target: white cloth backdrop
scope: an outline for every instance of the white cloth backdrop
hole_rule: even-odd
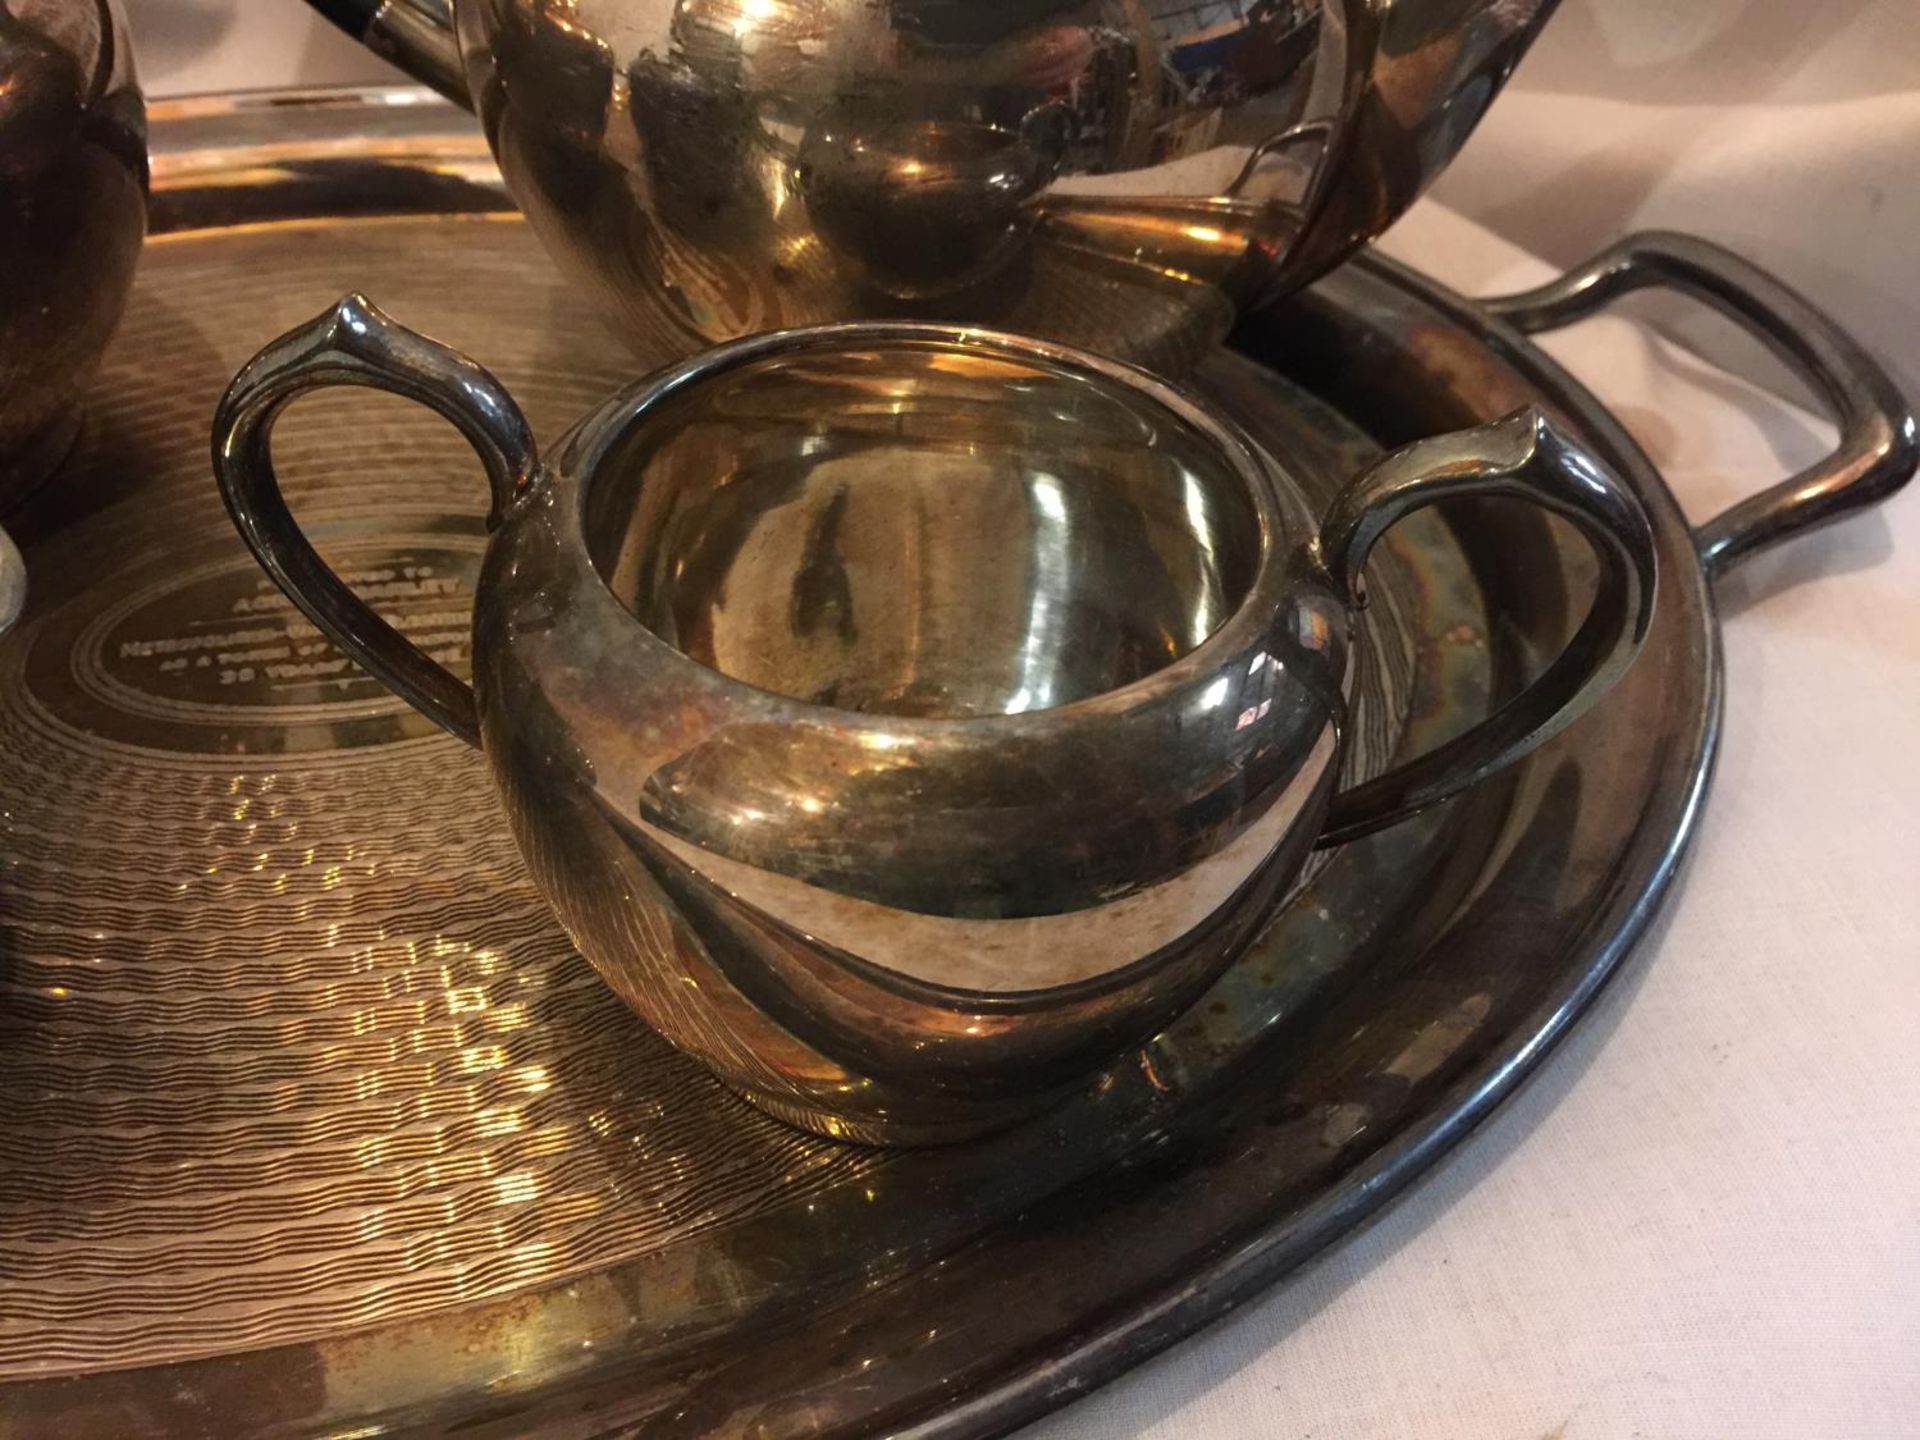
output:
[[[1729,714],[1720,770],[1696,855],[1669,927],[1535,1082],[1435,1176],[1367,1233],[1235,1317],[1033,1430],[1034,1440],[1331,1440],[1345,1436],[1456,1440],[1916,1440],[1920,1435],[1920,858],[1920,494],[1756,563],[1726,586]],[[1920,228],[1913,153],[1919,136],[1920,3],[1903,0],[1571,0],[1441,192],[1451,202],[1563,264],[1639,223],[1675,224],[1730,241],[1805,287],[1920,377],[1920,292],[1905,244]],[[1601,320],[1551,343],[1628,420],[1698,518],[1819,453],[1821,425],[1620,320]],[[388,73],[287,0],[130,0],[153,92],[374,78]],[[1430,203],[1410,215],[1386,247],[1473,292],[1520,286],[1551,270],[1480,226]]]
[[[1625,229],[1660,226],[1689,230],[1720,240],[1786,276],[1848,322],[1920,390],[1920,270],[1911,244],[1920,222],[1920,0],[1566,0],[1482,128],[1435,188],[1439,198],[1542,257],[1566,266]]]

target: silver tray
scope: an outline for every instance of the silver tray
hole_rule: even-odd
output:
[[[1505,323],[1409,273],[1369,260],[1250,324],[1201,379],[1218,400],[1330,483],[1384,445],[1544,399],[1639,488],[1661,530],[1665,576],[1654,637],[1622,689],[1507,782],[1323,860],[1262,938],[1191,1016],[1039,1123],[965,1148],[886,1154],[804,1138],[746,1108],[633,1020],[572,951],[521,873],[476,761],[361,678],[289,612],[232,535],[205,468],[207,419],[223,382],[258,344],[354,286],[497,369],[548,436],[636,366],[552,275],[464,117],[415,91],[182,101],[155,115],[155,237],[75,464],[13,521],[33,574],[31,610],[0,656],[0,1408],[11,1433],[986,1435],[1012,1428],[1178,1339],[1348,1231],[1413,1180],[1530,1072],[1618,966],[1666,893],[1705,789],[1719,704],[1718,640],[1702,554],[1657,476],[1608,415]],[[1377,577],[1355,715],[1363,770],[1458,730],[1555,650],[1582,608],[1582,550],[1536,518],[1492,509],[1407,530]],[[470,456],[437,419],[394,402],[321,397],[287,417],[278,447],[291,501],[330,558],[450,664],[464,657],[464,596],[483,542]],[[1903,409],[1863,356],[1766,278],[1680,241],[1644,241],[1561,289],[1506,304],[1512,319],[1544,325],[1648,279],[1681,283],[1762,328],[1821,381],[1844,413],[1841,456],[1701,532],[1715,565],[1886,492],[1913,468]]]

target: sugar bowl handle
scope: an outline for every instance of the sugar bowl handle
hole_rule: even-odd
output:
[[[1573,523],[1600,561],[1596,592],[1587,616],[1563,652],[1532,684],[1466,733],[1335,797],[1319,843],[1329,846],[1362,837],[1459,793],[1524,756],[1562,730],[1611,687],[1633,661],[1651,625],[1656,589],[1655,539],[1645,513],[1631,491],[1536,408],[1528,407],[1490,424],[1417,442],[1388,455],[1348,483],[1323,520],[1317,548],[1328,575],[1357,606],[1366,603],[1361,571],[1374,544],[1400,518],[1437,501],[1461,497],[1504,497],[1529,501]]]
[[[455,351],[396,324],[361,295],[349,295],[319,317],[269,345],[236,377],[215,414],[213,462],[226,507],[253,555],[303,613],[360,666],[449,732],[477,746],[481,741],[472,687],[428,657],[350,590],[319,556],[285,505],[270,456],[272,428],[287,405],[307,390],[351,384],[383,390],[423,403],[453,422],[481,457],[491,489],[490,529],[532,482],[538,463],[532,432],[516,404],[491,374]]]

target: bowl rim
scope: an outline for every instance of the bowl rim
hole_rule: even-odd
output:
[[[542,469],[533,491],[550,493],[572,566],[582,571],[625,621],[680,666],[699,672],[707,686],[752,696],[796,722],[854,730],[877,728],[922,735],[1006,734],[1042,721],[1125,712],[1165,702],[1235,664],[1272,632],[1295,574],[1313,573],[1306,556],[1317,528],[1300,489],[1278,460],[1256,444],[1237,423],[1160,376],[1128,363],[1061,343],[992,328],[937,321],[842,321],[767,332],[716,345],[627,386],[583,417]],[[1169,417],[1195,434],[1239,483],[1259,529],[1252,575],[1230,612],[1196,645],[1170,662],[1123,685],[1056,705],[1021,711],[965,715],[902,715],[825,705],[745,681],[687,654],[654,631],[619,598],[593,559],[586,535],[586,508],[597,474],[616,449],[630,442],[669,401],[726,374],[777,358],[857,348],[983,353],[1106,382],[1122,398]]]

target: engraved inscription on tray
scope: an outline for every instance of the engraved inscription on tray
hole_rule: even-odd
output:
[[[116,604],[93,592],[38,627],[29,651],[25,678],[36,700],[80,731],[134,745],[188,752],[247,753],[342,749],[431,734],[434,727],[338,651],[276,588],[247,553],[235,554],[232,535],[218,535],[165,552],[142,573],[115,572]],[[315,516],[310,530],[340,563],[342,578],[371,599],[387,620],[435,659],[464,676],[469,668],[471,590],[486,543],[480,522],[428,512],[408,526],[405,513],[373,521]]]
[[[520,395],[546,438],[633,371],[590,315],[557,299],[538,251],[517,226],[426,220],[351,231],[301,225],[242,237],[181,236],[150,247],[140,294],[102,380],[78,468],[54,482],[98,510],[30,543],[35,599],[26,625],[0,644],[0,1341],[0,1377],[154,1362],[296,1340],[514,1291],[638,1254],[859,1177],[882,1158],[799,1136],[738,1102],[631,1016],[575,953],[520,869],[479,757],[436,731],[346,662],[281,599],[243,550],[218,502],[205,455],[212,406],[227,378],[257,345],[372,276],[396,313],[485,357]],[[331,561],[437,658],[464,670],[471,587],[484,542],[481,486],[471,454],[433,415],[361,391],[297,406],[276,449],[293,503]],[[475,293],[503,297],[481,325],[437,276],[455,242]]]

